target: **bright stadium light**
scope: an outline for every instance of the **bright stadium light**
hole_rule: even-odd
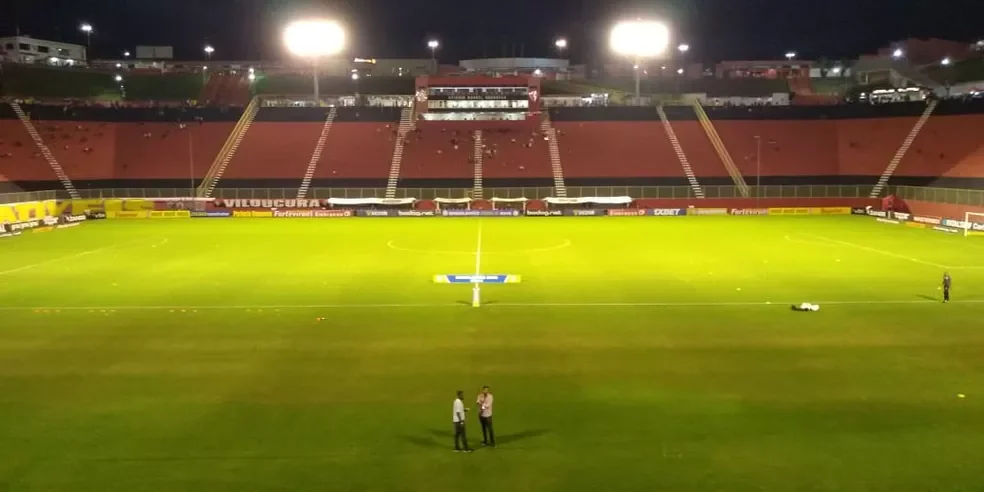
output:
[[[284,32],[284,42],[289,51],[296,56],[309,58],[313,65],[313,79],[315,103],[320,106],[320,97],[318,79],[318,58],[339,54],[345,47],[346,34],[342,26],[338,22],[330,20],[302,20],[293,22],[287,26]]]
[[[123,53],[123,57],[125,58],[129,58],[131,55],[132,54],[128,51],[124,51]]]
[[[565,50],[568,46],[568,42],[567,39],[563,38],[559,38],[554,43],[556,48],[561,51]]]
[[[115,75],[114,79],[117,83],[122,82],[123,79],[121,75],[117,74],[118,75]]]
[[[945,66],[949,66],[952,62],[951,58],[949,57],[944,57],[941,61],[941,65]]]
[[[437,69],[436,56],[436,50],[440,45],[439,41],[435,39],[432,39],[427,42],[427,45],[431,52],[432,58],[432,63],[434,66],[435,73]]]
[[[93,26],[87,22],[83,22],[79,28],[86,36],[87,44],[87,51],[91,51],[91,36],[94,30]]]
[[[893,51],[892,56],[893,58],[898,59],[903,58],[905,54],[903,50],[900,48],[898,48]]]
[[[353,72],[351,75],[351,79],[354,81],[355,81],[359,80],[360,76],[357,72]]]
[[[256,81],[255,80],[256,76],[255,73],[251,72],[250,72],[247,77],[250,82]]]
[[[610,36],[610,47],[616,54],[627,57],[634,63],[635,89],[636,102],[640,101],[640,89],[641,73],[639,69],[642,59],[657,57],[665,53],[669,44],[670,33],[668,27],[661,22],[640,20],[620,22],[613,27]]]
[[[686,53],[689,52],[690,48],[689,44],[683,43],[685,44],[680,44],[678,47],[678,51],[682,53]]]
[[[623,22],[615,25],[611,32],[610,40],[611,48],[615,53],[635,59],[656,57],[664,53],[669,43],[669,30],[664,23],[638,20]]]
[[[211,45],[207,45],[204,47],[204,51],[208,60],[210,61],[212,55],[215,51],[214,47],[211,46]]]
[[[677,70],[677,74],[679,75],[683,75],[684,73],[684,69],[682,68],[678,68]]]
[[[785,53],[785,57],[789,60],[793,60],[798,55],[794,52],[792,51]]]

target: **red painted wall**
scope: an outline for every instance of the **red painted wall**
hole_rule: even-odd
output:
[[[904,202],[911,214],[935,217],[943,217],[963,220],[966,212],[971,212],[984,213],[984,207],[976,207],[961,205],[944,204],[912,200],[905,200]]]

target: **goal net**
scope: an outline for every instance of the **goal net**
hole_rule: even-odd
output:
[[[984,213],[970,212],[965,212],[963,228],[965,236],[984,236]]]

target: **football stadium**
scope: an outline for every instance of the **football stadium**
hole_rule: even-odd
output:
[[[141,65],[136,59],[95,61],[85,68],[4,62],[0,119],[0,489],[96,491],[452,490],[543,491],[636,490],[701,491],[976,491],[984,487],[980,464],[984,441],[984,103],[975,90],[979,52],[955,60],[944,84],[935,68],[871,58],[823,75],[811,61],[726,62],[713,74],[663,78],[639,73],[585,79],[563,60],[522,61],[470,60],[455,71],[421,62],[426,73],[393,75],[385,60],[340,58],[338,40],[326,34],[295,50],[298,56],[324,57],[319,66],[233,63]],[[613,28],[613,46],[640,61],[667,47],[653,23],[630,23]],[[493,412],[479,392],[485,385],[496,395],[494,439],[482,433]],[[461,428],[474,454],[455,453]],[[296,30],[334,33],[335,25],[302,25]],[[448,412],[458,390],[465,391],[460,425],[457,404]],[[735,77],[757,69],[770,76]]]

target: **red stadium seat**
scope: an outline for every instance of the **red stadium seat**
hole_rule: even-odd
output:
[[[936,116],[929,119],[919,134],[896,170],[895,176],[978,178],[984,177],[984,140],[981,136],[984,128],[984,115],[960,115],[958,116]]]
[[[332,126],[326,140],[325,148],[315,174],[315,178],[376,178],[385,179],[388,175],[391,165],[396,136],[397,123],[371,122],[336,122]]]
[[[646,177],[684,177],[681,165],[660,122],[555,122],[554,125],[559,134],[559,144],[565,177],[578,178],[612,177],[621,178]]]
[[[35,143],[19,120],[0,120],[0,173],[7,181],[55,181],[57,178],[47,161],[43,157]]]
[[[226,170],[223,179],[253,179],[274,178],[297,179],[299,183],[306,171],[315,147],[323,128],[323,123],[311,122],[254,122],[249,128]]]
[[[490,129],[482,132],[486,153],[483,159],[483,178],[552,178],[553,174],[549,156],[549,144],[539,132],[524,131],[511,129],[503,130]],[[490,157],[489,151],[493,153]]]
[[[836,122],[827,120],[809,121],[763,120],[727,120],[714,122],[714,126],[739,170],[748,179],[759,174],[759,156],[761,176],[833,176],[838,174],[837,137]],[[756,135],[762,140],[760,153],[757,148]]]

